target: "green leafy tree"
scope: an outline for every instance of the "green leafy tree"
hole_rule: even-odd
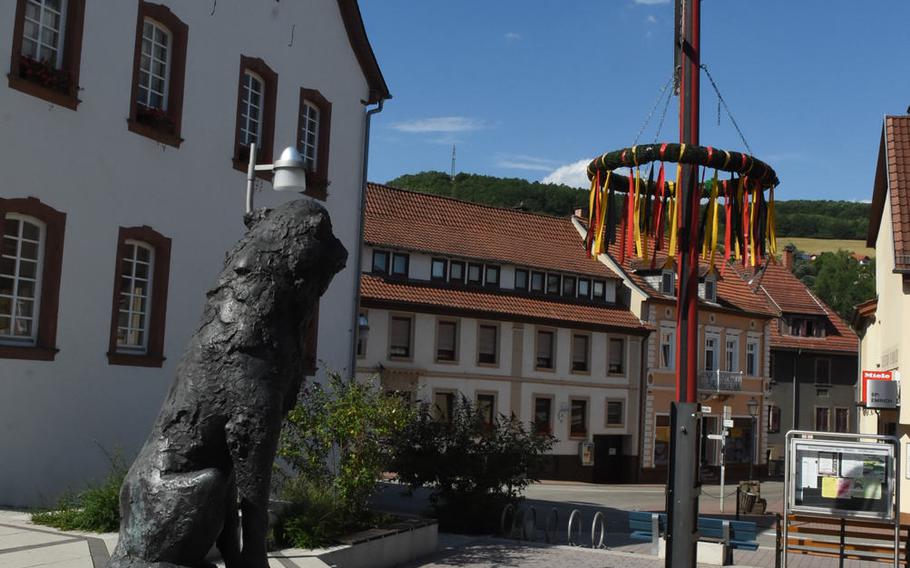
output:
[[[826,252],[818,256],[815,261],[816,273],[812,290],[843,318],[849,320],[856,305],[875,296],[875,269],[874,260],[865,266],[861,265],[849,252],[841,250],[835,253]]]
[[[566,216],[572,214],[575,208],[586,204],[588,195],[586,191],[564,185],[533,182],[519,178],[504,178],[464,173],[457,174],[454,179],[442,172],[431,171],[400,176],[388,182],[391,186],[505,208],[514,208],[557,216]]]
[[[322,545],[345,531],[359,529],[358,522],[369,518],[368,503],[377,488],[377,481],[391,460],[392,441],[413,419],[414,411],[402,398],[384,393],[376,380],[358,381],[329,371],[326,386],[315,383],[308,385],[301,395],[297,406],[289,412],[280,438],[278,455],[290,469],[290,474],[282,473],[282,496],[292,504],[279,518],[277,540],[297,546],[310,547]]]
[[[405,428],[397,439],[393,469],[402,481],[414,488],[425,486],[432,488],[431,500],[442,529],[458,532],[478,533],[494,531],[503,506],[519,499],[527,485],[536,480],[536,473],[541,470],[554,441],[553,436],[533,434],[516,416],[500,416],[490,424],[485,422],[479,410],[463,397],[455,403],[449,423],[437,420],[429,405],[421,404],[416,419]]]

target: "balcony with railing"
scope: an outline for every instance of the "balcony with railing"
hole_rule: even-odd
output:
[[[742,386],[743,372],[732,372],[726,371],[715,370],[711,371],[701,371],[698,376],[698,390],[703,391],[717,393],[737,392],[742,390]]]

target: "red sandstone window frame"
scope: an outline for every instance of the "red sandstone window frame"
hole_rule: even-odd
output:
[[[247,173],[249,158],[249,146],[241,143],[242,96],[244,77],[248,71],[257,75],[263,80],[265,93],[262,103],[264,107],[261,118],[262,122],[260,139],[258,143],[256,162],[260,164],[272,163],[274,150],[274,137],[277,103],[278,81],[278,74],[267,65],[263,59],[241,55],[238,82],[234,146],[232,161],[234,169]],[[272,172],[261,171],[256,173],[257,177],[268,180],[272,178]]]
[[[165,331],[171,248],[171,239],[164,236],[148,226],[139,227],[119,227],[114,272],[109,342],[107,356],[109,365],[118,365],[148,367],[161,367],[165,361],[164,352],[164,337]],[[154,261],[152,276],[148,329],[147,347],[146,352],[141,354],[118,351],[117,340],[117,330],[121,285],[120,270],[128,241],[138,241],[146,244],[154,250]]]
[[[319,110],[319,118],[316,157],[316,166],[314,170],[308,170],[306,177],[307,186],[305,194],[320,200],[325,200],[327,196],[327,190],[330,183],[328,176],[328,166],[330,154],[331,121],[332,105],[318,90],[301,87],[299,93],[298,123],[296,141],[297,149],[303,154],[304,150],[300,145],[300,133],[303,127],[301,118],[307,101]]]
[[[68,92],[43,85],[40,79],[27,78],[23,76],[26,72],[21,55],[27,0],[17,0],[13,30],[10,70],[8,77],[9,87],[46,101],[75,111],[79,103],[78,95],[84,22],[85,0],[68,0],[62,30],[64,35],[62,45],[63,59],[59,71],[68,76],[69,86]]]
[[[188,37],[188,26],[175,15],[167,6],[140,1],[138,5],[137,24],[136,29],[128,124],[128,130],[166,145],[179,147],[184,139],[181,137],[183,104],[185,81],[186,56]],[[137,101],[139,84],[139,76],[144,23],[147,18],[166,28],[171,33],[170,58],[167,91],[167,108],[163,113],[158,125],[149,122],[139,116],[140,105]]]
[[[44,361],[53,361],[58,351],[56,345],[57,323],[65,230],[66,214],[56,210],[33,197],[26,198],[0,198],[0,235],[4,234],[5,219],[8,213],[15,213],[35,218],[45,224],[44,254],[41,266],[42,273],[38,319],[38,328],[34,345],[0,345],[0,359],[18,359]]]

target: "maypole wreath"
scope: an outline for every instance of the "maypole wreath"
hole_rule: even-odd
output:
[[[701,166],[698,201],[708,200],[701,214],[696,236],[700,244],[702,261],[707,262],[710,272],[714,270],[722,214],[724,231],[723,267],[732,259],[750,267],[761,266],[769,252],[772,257],[778,252],[774,224],[774,189],[779,183],[776,173],[768,164],[745,153],[684,144],[665,143],[639,145],[603,154],[590,162],[586,171],[591,184],[586,245],[589,254],[594,257],[606,252],[607,246],[620,240],[620,263],[633,256],[650,262],[651,268],[656,268],[658,253],[667,254],[662,268],[672,268],[678,253],[678,230],[681,224],[677,196],[682,163]],[[676,181],[667,180],[665,162],[676,163]],[[633,172],[627,177],[614,171],[618,168],[630,168]],[[642,176],[641,167],[651,163],[646,178]],[[729,173],[729,179],[719,180],[719,172]],[[705,176],[709,169],[714,171],[707,183]],[[656,181],[655,166],[659,161]]]

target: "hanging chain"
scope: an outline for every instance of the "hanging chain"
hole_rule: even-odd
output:
[[[657,128],[654,139],[655,145],[659,140],[660,135],[662,128],[672,97],[672,91],[667,93],[665,102],[664,106]],[[675,76],[671,77],[671,81],[675,82],[676,78],[674,73]]]
[[[673,77],[671,77],[664,85],[659,92],[658,96],[634,140],[632,146],[635,146],[647,127],[653,115],[660,103],[669,87],[673,82]],[[663,121],[661,118],[661,125]]]
[[[743,143],[750,154],[754,154],[737,122],[722,95],[718,87],[706,65],[702,64],[699,67],[704,70],[710,82],[716,93],[720,105],[722,105],[740,137]]]

